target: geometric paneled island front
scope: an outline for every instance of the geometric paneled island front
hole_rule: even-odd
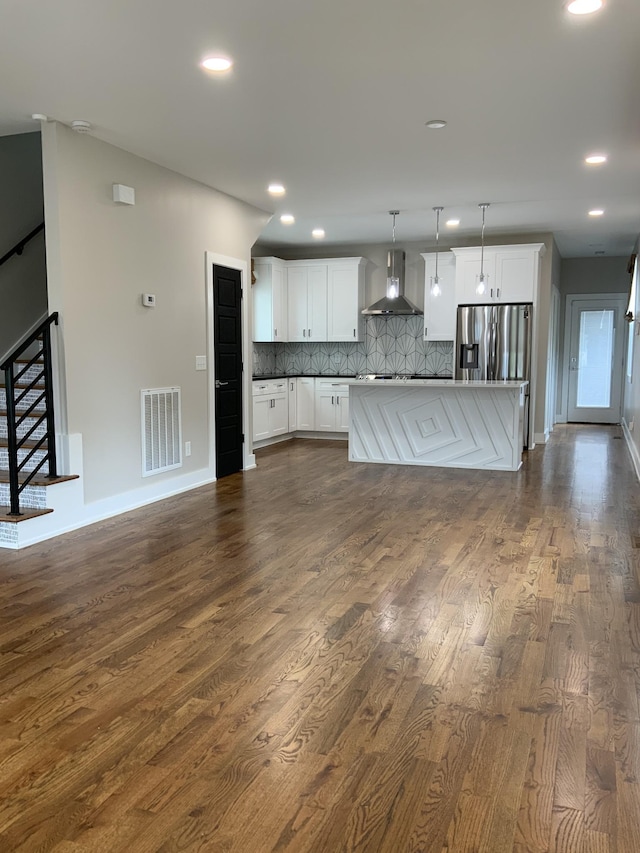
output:
[[[356,380],[350,384],[349,461],[361,462],[517,471],[522,463],[525,390],[528,382],[516,381],[488,382],[446,379],[423,380]]]

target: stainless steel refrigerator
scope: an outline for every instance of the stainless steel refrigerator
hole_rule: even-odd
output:
[[[474,380],[531,380],[531,338],[532,304],[514,304],[458,305],[455,356],[455,378]],[[529,445],[529,386],[527,386],[524,419],[524,447]]]

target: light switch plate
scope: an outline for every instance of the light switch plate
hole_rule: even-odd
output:
[[[207,359],[205,355],[195,356],[195,369],[198,371],[203,371],[207,369]]]

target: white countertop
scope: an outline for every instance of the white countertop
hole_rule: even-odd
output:
[[[462,380],[447,378],[441,379],[353,379],[348,382],[353,386],[384,386],[414,388],[422,386],[435,387],[454,387],[458,389],[470,388],[477,390],[484,388],[498,389],[502,388],[509,389],[519,389],[528,385],[528,381],[517,380],[513,381],[507,380]]]

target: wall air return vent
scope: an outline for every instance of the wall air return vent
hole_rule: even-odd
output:
[[[180,388],[145,389],[141,391],[142,417],[142,476],[144,477],[177,468],[182,466],[181,445],[181,409]]]

